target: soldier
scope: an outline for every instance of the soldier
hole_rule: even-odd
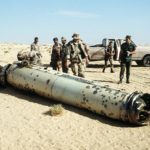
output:
[[[73,37],[73,40],[69,42],[69,47],[68,45],[70,54],[71,67],[72,71],[75,76],[84,77],[85,77],[84,72],[84,65],[83,58],[87,58],[88,56],[85,50],[85,48],[81,41],[80,40],[79,34],[75,34],[77,33],[73,34],[72,39]]]
[[[68,61],[70,58],[70,56],[67,44],[65,43],[67,42],[66,38],[63,37],[61,38],[62,46],[60,54],[61,52],[60,56],[61,55],[62,66],[62,70],[64,73],[68,73],[69,67]]]
[[[132,42],[131,37],[132,36],[127,35],[126,38],[126,42],[121,45],[120,59],[121,65],[120,75],[120,79],[119,83],[123,83],[122,82],[124,75],[125,69],[126,67],[126,83],[130,84],[128,83],[130,83],[129,77],[130,79],[130,71],[132,59],[132,55],[135,54],[136,47],[134,43]]]
[[[40,48],[38,44],[39,40],[37,36],[36,38],[35,36],[34,41],[31,45],[31,52],[37,53],[36,54],[36,55],[34,59],[35,60],[34,64],[35,63],[41,64],[41,59],[42,55],[40,51]]]
[[[105,64],[102,72],[104,73],[106,68],[108,64],[108,60],[109,61],[111,70],[111,73],[114,73],[113,64],[113,57],[115,54],[114,47],[113,49],[112,41],[110,41],[107,48],[106,47],[105,54],[105,59],[104,57],[105,61]]]
[[[29,61],[30,59],[29,58],[29,54],[30,52],[29,51],[25,51],[21,50],[22,51],[19,51],[17,55],[17,59],[20,61],[26,60]]]
[[[25,61],[29,63],[30,64],[35,65],[39,65],[37,64],[41,65],[40,64],[37,60],[37,56],[35,51],[26,51],[22,50],[18,52],[17,57],[19,61]]]
[[[61,57],[60,53],[62,45],[61,47],[61,45],[58,41],[58,38],[57,37],[53,39],[54,43],[53,47],[52,47],[51,62],[51,63],[53,70],[57,70],[60,71],[61,67]]]

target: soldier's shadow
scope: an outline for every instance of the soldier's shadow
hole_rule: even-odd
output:
[[[104,64],[90,64],[86,67],[89,68],[104,68]],[[120,65],[119,64],[115,64],[114,67],[120,67]],[[110,67],[110,64],[108,64],[108,67]]]
[[[88,64],[87,68],[103,68],[104,66],[104,64],[98,64],[94,63],[96,64]],[[115,69],[116,68],[120,67],[120,64],[114,64]],[[144,66],[132,65],[132,67],[139,67],[140,68]],[[110,67],[110,64],[108,64],[108,67]]]
[[[53,106],[55,104],[62,104],[61,102],[58,102],[50,99],[44,98],[35,94],[33,94],[29,92],[19,90],[12,87],[2,88],[0,86],[0,93],[11,95],[16,97],[20,99],[21,100],[28,101],[32,103],[35,103],[46,106]],[[126,128],[137,127],[137,126],[124,122],[120,121],[121,120],[116,120],[105,117],[91,112],[87,110],[68,105],[63,103],[63,107],[67,110],[70,111],[80,114],[82,116],[84,116],[90,118],[94,120],[96,120],[104,124],[107,124],[111,126],[122,127]],[[43,111],[43,115],[47,115],[50,113],[46,113],[49,111],[45,111],[44,113]]]

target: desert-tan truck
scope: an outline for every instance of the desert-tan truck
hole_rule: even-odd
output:
[[[89,60],[91,61],[104,60],[104,58],[105,50],[109,42],[112,41],[113,43],[114,48],[115,52],[114,60],[118,61],[119,59],[121,48],[121,44],[125,42],[124,40],[120,39],[106,39],[106,38],[102,40],[102,44],[93,45],[89,46],[89,53],[88,51]],[[150,67],[150,47],[142,46],[137,46],[136,51],[136,55],[135,53],[132,57],[134,62],[135,60],[137,64],[137,65],[141,66]]]

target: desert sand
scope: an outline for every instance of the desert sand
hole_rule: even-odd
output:
[[[67,105],[63,104],[64,112],[61,116],[53,117],[48,114],[49,108],[55,104],[61,104],[48,99],[17,90],[12,87],[8,87],[4,89],[0,87],[0,150],[150,150],[150,125],[146,126],[138,127],[132,125],[124,122],[110,119],[95,114],[88,111],[77,108]],[[86,70],[86,78],[91,80],[95,80],[105,85],[109,85],[110,87],[123,90],[130,93],[136,91],[146,92],[150,92],[150,68],[139,67],[133,62],[132,72],[131,79],[131,84],[129,85],[124,82],[123,84],[119,85],[117,84],[119,77],[119,63],[115,61],[115,73],[111,75],[109,67],[106,71],[106,73],[102,73],[103,62],[90,62],[89,66]],[[18,51],[23,50],[29,50],[31,46],[20,44],[0,44],[0,65],[4,65],[16,61],[16,56]],[[43,55],[42,60],[43,64],[49,64],[50,60],[50,46],[48,45],[41,46],[41,51]]]

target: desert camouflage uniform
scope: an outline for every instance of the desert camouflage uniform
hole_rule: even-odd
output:
[[[33,62],[31,63],[36,64],[41,64],[41,60],[42,54],[41,56],[40,48],[38,44],[32,43],[31,46],[31,53],[32,51],[31,55],[37,54],[33,57],[35,57],[33,61],[32,59]]]
[[[114,73],[113,58],[113,57],[115,54],[114,48],[113,47],[109,45],[106,49],[105,51],[105,55],[104,60],[105,58],[105,64],[103,70],[104,73],[105,71],[105,70],[108,66],[108,62],[109,60],[111,71],[111,73]]]
[[[29,61],[30,60],[29,55],[30,52],[29,51],[25,51],[21,50],[22,51],[19,51],[17,55],[17,59],[20,61],[27,60]]]
[[[68,73],[69,68],[67,62],[68,64],[68,61],[70,58],[69,52],[67,44],[63,45],[62,44],[61,53],[60,51],[61,55],[60,53],[61,57],[62,65],[62,70],[64,73]]]
[[[37,56],[35,51],[24,51],[22,50],[18,52],[17,57],[19,61],[26,61],[30,63],[28,64],[36,65],[40,65],[40,64],[37,58],[36,59]]]
[[[84,68],[84,64],[83,59],[85,56],[85,51],[84,46],[81,42],[75,43],[72,41],[70,42],[69,43],[69,47],[68,45],[70,54],[71,67],[72,71],[75,76],[85,77],[84,72],[85,71]]]
[[[60,56],[61,48],[62,47],[61,44],[56,45],[54,44],[52,48],[51,61],[51,63],[53,70],[57,70],[60,71],[61,67],[61,54]]]

